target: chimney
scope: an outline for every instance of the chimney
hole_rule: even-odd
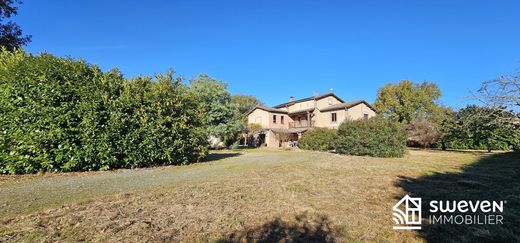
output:
[[[289,101],[289,102],[293,102],[294,100],[294,96],[290,96]]]

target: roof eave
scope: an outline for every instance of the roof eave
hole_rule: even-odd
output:
[[[275,108],[280,108],[297,103],[303,102],[311,100],[318,100],[329,96],[333,96],[337,99],[342,103],[344,103],[344,101],[339,97],[333,93],[328,93],[321,95],[317,96],[309,97],[297,100],[284,103],[274,106],[272,107]]]

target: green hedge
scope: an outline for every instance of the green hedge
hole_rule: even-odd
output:
[[[298,146],[303,149],[309,150],[326,151],[334,150],[335,145],[334,144],[336,136],[336,131],[331,129],[323,128],[315,128],[304,133],[300,140],[299,138]]]
[[[517,115],[514,111],[504,111],[499,109],[495,109],[487,107],[481,107],[474,105],[469,105],[454,113],[451,119],[446,119],[443,123],[444,133],[435,146],[444,149],[465,149],[488,150],[510,150],[511,148],[517,150],[520,148],[520,128],[516,125],[503,121],[513,121]]]
[[[73,171],[139,167],[163,164],[183,164],[200,160],[207,154],[206,130],[201,123],[201,115],[199,103],[193,97],[179,78],[174,78],[172,72],[165,75],[158,75],[155,80],[148,78],[138,78],[128,81],[117,70],[103,72],[97,67],[78,60],[57,57],[47,54],[35,56],[21,52],[10,53],[5,51],[0,53],[0,173],[31,173],[39,171]]]
[[[378,117],[365,120],[346,121],[339,126],[336,142],[336,151],[341,154],[360,155],[365,155],[377,157],[402,157],[406,151],[406,132],[400,124],[381,117]]]

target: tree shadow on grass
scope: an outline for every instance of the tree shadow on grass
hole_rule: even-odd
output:
[[[520,152],[510,152],[490,155],[462,168],[460,173],[437,173],[417,178],[402,177],[396,182],[396,186],[402,187],[411,197],[422,197],[422,210],[423,224],[422,229],[418,233],[428,242],[520,242]],[[428,220],[430,215],[428,203],[432,200],[445,201],[476,200],[504,201],[503,224],[489,224],[485,225],[473,224],[430,224]],[[449,215],[462,214],[456,212]],[[490,214],[501,214],[498,212]],[[481,213],[481,218],[485,215]]]
[[[221,160],[228,158],[235,157],[242,155],[241,153],[235,152],[227,152],[225,153],[211,153],[204,158],[201,162],[211,162]]]
[[[342,236],[339,230],[334,229],[329,219],[325,216],[310,216],[306,214],[301,214],[296,216],[294,221],[285,221],[279,218],[273,220],[257,227],[245,228],[241,230],[233,232],[219,240],[217,242],[221,243],[238,242],[256,242],[260,243],[281,242],[321,242],[325,243],[332,242],[339,242],[338,238]]]

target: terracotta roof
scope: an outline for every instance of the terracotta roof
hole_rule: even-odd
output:
[[[246,114],[248,115],[254,111],[254,110],[259,109],[275,113],[280,113],[287,114],[288,112],[286,110],[278,109],[262,106],[257,106],[254,108],[249,112]]]
[[[366,101],[362,100],[357,100],[359,101],[347,102],[341,103],[329,106],[319,110],[323,112],[329,111],[342,109],[349,108],[353,107],[359,104],[363,103],[366,105],[375,112],[376,110],[369,104]]]
[[[316,99],[317,100],[330,96],[333,96],[341,102],[345,102],[344,101],[333,93],[322,94],[324,95],[313,96],[297,100],[284,103],[274,106],[274,108],[280,108],[284,107],[288,105],[291,105],[296,103],[303,102]]]

